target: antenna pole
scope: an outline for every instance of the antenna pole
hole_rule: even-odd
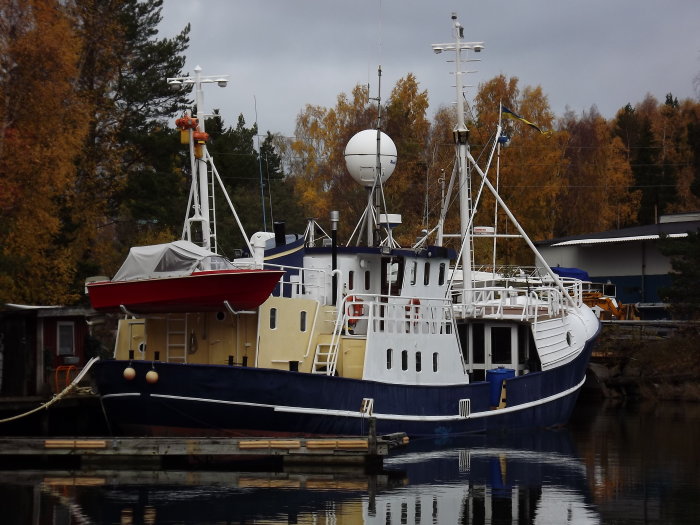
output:
[[[471,211],[470,171],[468,161],[471,157],[468,144],[469,132],[465,122],[464,113],[463,74],[468,73],[462,70],[462,61],[468,61],[465,54],[470,50],[480,52],[484,47],[482,42],[463,42],[464,34],[464,29],[457,19],[457,13],[452,13],[455,41],[450,43],[438,44],[432,44],[433,51],[437,54],[447,51],[455,51],[456,112],[457,111],[456,125],[453,131],[456,152],[455,167],[458,171],[459,179],[460,221],[460,232],[462,243],[463,301],[467,302],[471,299],[468,295],[472,285],[471,267],[472,263],[471,244],[472,240],[470,219]],[[465,58],[461,58],[464,50]]]

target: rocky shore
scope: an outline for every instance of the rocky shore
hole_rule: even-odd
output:
[[[689,401],[700,402],[700,324],[663,323],[648,324],[606,324],[591,361],[589,386],[597,387],[605,398],[634,398],[661,401]]]

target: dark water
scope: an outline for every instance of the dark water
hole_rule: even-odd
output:
[[[4,471],[0,468],[0,524],[236,524],[247,523],[350,524],[361,523],[396,524],[565,524],[615,523],[620,524],[700,524],[700,405],[676,404],[616,406],[582,402],[567,429],[510,436],[463,438],[440,442],[415,440],[408,448],[385,459],[384,472],[374,474],[336,469],[332,472],[286,472],[280,473],[192,471]]]

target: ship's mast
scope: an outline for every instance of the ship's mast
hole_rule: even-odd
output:
[[[194,68],[195,76],[167,78],[168,84],[175,89],[190,85],[194,86],[196,116],[195,127],[188,130],[190,135],[189,139],[192,162],[192,186],[193,190],[192,215],[187,217],[184,232],[185,239],[193,242],[191,230],[193,224],[199,224],[201,232],[201,246],[208,250],[217,251],[213,209],[210,205],[209,182],[209,157],[206,147],[205,117],[212,116],[204,113],[204,108],[203,84],[216,83],[221,87],[225,87],[228,82],[228,75],[210,76],[201,75],[202,69],[199,65]]]
[[[471,269],[472,263],[470,226],[470,217],[472,212],[470,174],[468,161],[469,153],[469,131],[465,123],[464,112],[463,75],[469,72],[462,70],[462,62],[478,61],[478,59],[469,59],[467,54],[469,50],[480,52],[484,47],[482,42],[464,42],[464,29],[457,19],[456,13],[452,13],[455,40],[453,43],[433,44],[432,47],[436,55],[445,51],[455,51],[455,72],[457,121],[453,133],[455,144],[455,161],[459,176],[460,226],[460,233],[462,245],[463,300],[468,301],[467,293],[472,287]],[[442,231],[437,234],[442,238]]]

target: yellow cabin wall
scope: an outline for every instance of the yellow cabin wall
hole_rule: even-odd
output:
[[[155,360],[157,351],[159,360],[203,364],[227,364],[231,355],[235,364],[243,364],[245,356],[249,365],[253,365],[256,358],[256,346],[257,314],[241,314],[234,316],[227,312],[204,312],[184,314],[165,314],[144,319],[120,319],[115,356],[118,359],[128,359],[128,349],[137,349],[140,342],[145,342],[145,352],[135,352],[135,359]],[[167,339],[168,317],[173,331],[186,333],[171,334],[171,342],[179,346],[172,348],[173,355],[168,358]],[[183,350],[182,344],[186,345]]]
[[[259,307],[259,313],[232,315],[228,312],[209,312],[182,314],[165,314],[142,319],[120,319],[115,355],[116,359],[129,359],[128,350],[134,350],[134,359],[155,360],[157,351],[159,360],[200,364],[227,364],[230,357],[234,364],[286,370],[290,370],[290,362],[298,362],[298,371],[310,373],[318,344],[326,345],[330,344],[335,321],[335,307],[321,305],[315,300],[297,298],[271,297]],[[336,370],[340,376],[361,379],[363,375],[366,342],[364,338],[341,337]],[[169,325],[172,332],[184,332],[171,334],[171,342],[175,343],[169,359],[167,344],[167,331]],[[302,331],[301,312],[306,312],[306,327]],[[274,327],[270,327],[272,309],[276,310]],[[138,348],[146,348],[143,353]]]
[[[336,369],[339,376],[357,379],[362,379],[363,375],[366,344],[366,339],[357,339],[342,337],[341,342],[339,356]]]
[[[115,359],[129,359],[129,350],[134,350],[134,359],[143,359],[142,355],[139,350],[140,344],[145,342],[145,320],[141,319],[122,319],[119,322],[114,355]]]
[[[299,362],[299,372],[310,372],[318,336],[325,331],[330,332],[333,327],[332,323],[326,323],[322,320],[328,313],[328,307],[321,307],[317,301],[308,299],[277,297],[271,297],[259,307],[259,349],[257,367],[290,370],[290,362]],[[306,330],[301,330],[301,312],[306,312]],[[274,327],[271,322],[272,310],[276,310]]]

